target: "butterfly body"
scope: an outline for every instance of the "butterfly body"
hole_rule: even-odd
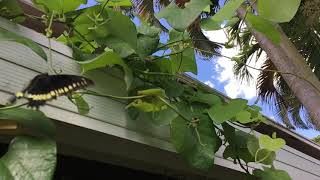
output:
[[[17,92],[11,102],[13,102],[17,99],[22,98],[26,98],[28,101],[28,107],[36,107],[37,109],[48,101],[55,99],[60,96],[68,95],[75,91],[86,88],[88,86],[94,84],[92,80],[81,76],[73,75],[62,74],[56,75],[43,74],[39,74],[32,79],[27,87],[20,92]]]

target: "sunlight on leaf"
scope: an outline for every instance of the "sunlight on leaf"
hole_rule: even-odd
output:
[[[259,0],[257,4],[258,4],[258,8],[259,16],[260,16],[271,21],[279,23],[289,22],[295,15],[298,10],[299,6],[300,6],[301,0]]]
[[[210,18],[205,19],[201,21],[201,27],[205,30],[216,30],[221,29],[221,25],[227,21],[236,21],[232,18],[235,16],[236,12],[236,11],[244,1],[245,0],[230,0],[232,1],[228,1],[216,14]]]
[[[41,180],[45,180],[52,179],[54,172],[56,164],[56,155],[57,151],[55,142],[47,139],[38,138],[32,137],[21,136],[14,138],[10,144],[8,152],[0,159],[0,174],[1,179],[11,179],[10,176],[12,179],[35,180],[33,179]]]
[[[274,139],[270,137],[267,135],[261,135],[259,138],[259,143],[261,147],[271,151],[277,151],[281,149],[286,143],[284,139],[278,138]]]
[[[162,9],[156,16],[158,19],[165,18],[173,28],[179,31],[184,31],[200,14],[207,6],[211,4],[210,0],[200,0],[202,1],[196,0],[191,0],[191,1],[185,4],[185,8],[179,8],[173,0],[167,7]]]

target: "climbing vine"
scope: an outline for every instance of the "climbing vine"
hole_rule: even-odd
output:
[[[241,99],[235,99],[227,100],[219,95],[211,92],[203,86],[187,83],[184,73],[188,72],[196,75],[198,71],[196,63],[195,53],[202,50],[194,47],[193,42],[186,31],[187,27],[211,4],[209,0],[192,0],[182,9],[173,2],[156,15],[157,19],[165,18],[172,28],[168,34],[169,40],[164,43],[160,43],[161,29],[150,25],[137,16],[132,20],[130,16],[125,16],[125,9],[131,8],[132,4],[129,0],[99,0],[97,5],[88,8],[78,9],[81,4],[85,4],[86,0],[33,0],[34,5],[43,12],[43,16],[36,16],[24,13],[15,0],[0,0],[1,16],[17,23],[29,18],[41,21],[46,25],[45,35],[51,40],[54,32],[54,23],[64,24],[64,32],[54,39],[71,47],[73,51],[73,59],[81,66],[83,74],[101,68],[111,67],[121,69],[129,97],[122,97],[90,91],[81,91],[68,98],[77,106],[80,114],[84,115],[90,112],[89,104],[84,100],[87,95],[127,100],[126,109],[131,119],[136,119],[142,116],[148,118],[150,122],[160,126],[170,125],[171,141],[177,152],[193,167],[208,171],[214,166],[214,154],[219,150],[223,150],[224,158],[231,159],[243,169],[250,177],[255,176],[264,179],[290,179],[289,175],[284,171],[276,169],[273,163],[276,157],[276,152],[285,145],[285,141],[274,134],[270,137],[262,134],[258,139],[254,134],[254,128],[260,123],[265,123],[266,119],[260,114],[261,109],[255,105],[247,105],[247,100]],[[0,159],[0,173],[8,179],[29,179],[23,175],[27,174],[37,179],[45,179],[52,177],[56,161],[52,154],[56,154],[56,148],[51,138],[54,133],[54,127],[51,121],[41,112],[22,108],[19,105],[0,108],[0,120],[13,120],[43,134],[47,138],[23,137],[17,137],[10,146],[8,153]],[[252,13],[252,5],[255,1],[235,0],[230,0],[215,16],[202,20],[202,28],[209,30],[218,29],[229,26],[239,20],[234,17],[236,9],[242,6],[248,10],[247,17],[252,26],[263,33],[277,44],[280,40],[278,33],[272,26],[272,22],[278,22],[273,16],[269,18],[268,5],[258,7],[263,10],[265,17],[256,16]],[[31,40],[0,28],[0,40],[17,42],[27,46],[48,62],[48,66],[52,68],[52,56],[48,57],[40,47]],[[33,156],[39,164],[47,167],[51,171],[43,172],[40,167],[30,170],[27,161],[23,161],[26,169],[18,169],[10,164],[23,158],[23,151],[33,152],[38,147],[42,148],[41,157]],[[293,3],[285,1],[292,6],[291,12],[286,14],[278,21],[286,21],[295,14]],[[262,164],[264,168],[250,171],[248,166],[252,163]],[[31,144],[30,148],[15,150],[16,146],[24,144]],[[248,131],[244,132],[235,127],[245,127]],[[42,156],[47,156],[50,161],[43,162]]]

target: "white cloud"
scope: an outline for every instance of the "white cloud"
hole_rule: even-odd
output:
[[[218,82],[224,84],[224,90],[226,93],[226,95],[232,98],[236,98],[239,97],[247,99],[251,99],[255,98],[257,93],[256,90],[256,82],[254,81],[257,77],[260,71],[254,70],[249,68],[249,71],[252,75],[254,80],[249,84],[245,82],[240,82],[234,75],[233,70],[233,66],[236,63],[225,57],[219,57],[211,61],[215,64],[214,69],[217,72],[219,72],[217,76],[213,76],[212,78],[218,80]],[[210,31],[204,32],[207,37],[211,40],[216,42],[225,43],[227,40],[226,36],[222,29],[218,31]],[[229,49],[223,48],[220,53],[228,57],[232,57],[238,54],[240,48],[237,47]],[[256,62],[254,58],[248,65],[260,68],[263,61]]]
[[[210,81],[206,81],[203,83],[209,86],[209,87],[214,88],[214,84]]]

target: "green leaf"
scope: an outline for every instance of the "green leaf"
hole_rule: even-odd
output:
[[[18,3],[17,0],[3,0],[1,1],[0,2],[0,16],[2,17],[11,18],[9,19],[15,22],[22,22],[26,19],[25,18],[24,16],[19,16],[23,14],[23,10],[22,9]]]
[[[299,6],[300,6],[301,0],[280,0],[282,1],[274,0],[259,0],[258,4],[258,8],[259,16],[260,16],[265,19],[275,22],[280,23],[289,22],[295,15],[298,10]]]
[[[222,126],[224,130],[224,136],[228,142],[229,143],[229,147],[225,150],[224,154],[224,158],[226,158],[230,157],[234,159],[238,157],[243,160],[247,163],[255,161],[254,157],[255,156],[250,153],[249,145],[248,147],[248,142],[254,138],[256,138],[254,136],[244,132],[240,131],[235,131],[234,127],[231,126],[226,123],[223,123]]]
[[[42,58],[47,61],[47,56],[43,49],[37,44],[31,40],[15,34],[2,28],[0,28],[0,41],[10,41],[22,44],[28,47],[34,52]]]
[[[180,32],[173,29],[169,31],[169,38],[170,38],[168,42],[166,43],[180,43],[178,42],[184,40],[189,39],[188,33],[186,32]],[[181,50],[180,48],[179,50]]]
[[[272,165],[274,160],[276,159],[276,153],[274,151],[270,151],[266,149],[260,149],[256,155],[257,155],[256,159],[258,160],[256,161],[266,165]]]
[[[262,180],[291,180],[291,178],[287,172],[283,170],[276,170],[278,169],[264,167],[264,170],[256,169],[253,172],[253,174],[257,177]]]
[[[117,53],[118,53],[120,57],[124,58],[135,53],[135,51],[129,44],[118,38],[112,37],[113,36],[109,36],[103,40],[104,42],[108,47],[112,49]]]
[[[229,102],[229,103],[224,105],[220,104],[215,105],[211,107],[208,111],[208,113],[210,117],[215,124],[220,124],[234,117],[246,107],[247,101],[248,100],[238,99],[234,99]]]
[[[133,76],[131,69],[128,67],[118,54],[114,53],[115,52],[107,51],[109,52],[105,52],[97,57],[91,60],[87,61],[78,62],[81,66],[84,72],[100,68],[103,68],[109,66],[120,65],[123,69],[125,74],[124,78],[127,86],[127,90],[129,88],[132,82]]]
[[[45,114],[40,111],[37,111],[28,109],[18,108],[13,108],[15,109],[0,110],[0,121],[3,120],[7,120],[16,122],[27,128],[29,128],[36,131],[46,135],[51,136],[55,134],[55,126],[51,120],[47,117],[46,118]]]
[[[284,142],[286,141],[280,138],[273,139],[267,135],[262,135],[259,137],[259,141],[260,147],[264,148],[270,151],[277,151],[281,149],[286,143]]]
[[[0,158],[0,179],[3,180],[14,180],[14,178],[11,174],[9,168],[8,170],[4,163],[3,164]]]
[[[238,157],[246,162],[247,163],[256,161],[255,160],[254,155],[251,154],[248,148],[248,143],[251,139],[255,138],[254,136],[248,133],[238,130],[239,131],[235,131],[235,138],[234,143],[236,144],[230,144],[234,146],[235,146],[235,151]]]
[[[171,56],[172,68],[172,72],[174,73],[187,72],[191,72],[196,75],[198,70],[197,69],[196,58],[195,60],[194,50],[191,48],[187,48],[182,52],[178,54],[172,55]]]
[[[255,121],[256,120],[253,120],[249,117],[251,117],[251,113],[247,111],[243,110],[245,111],[242,111],[237,114],[236,113],[235,119],[241,123],[245,124],[248,123]]]
[[[87,2],[87,0],[32,0],[33,3],[39,8],[45,11],[47,11],[51,12],[55,11],[55,13],[60,13],[60,14],[75,10],[82,4],[86,4]]]
[[[116,6],[117,7],[131,7],[132,5],[131,1],[129,0],[96,0],[96,2],[103,3],[108,2],[107,6],[112,7]]]
[[[152,37],[144,35],[139,35],[138,39],[137,48],[137,52],[139,55],[141,59],[143,59],[148,56],[154,53],[157,49],[159,42],[159,37]]]
[[[153,88],[155,89],[151,89],[141,90],[137,92],[138,95],[142,95],[153,96],[165,97],[165,93],[163,89],[157,88]]]
[[[158,37],[161,32],[161,29],[154,26],[152,26],[146,22],[142,21],[140,27],[139,25],[137,29],[138,33],[151,37]]]
[[[225,20],[230,21],[235,15],[236,11],[244,1],[245,0],[230,0],[213,16],[210,18],[205,19],[202,21],[201,22],[201,27],[205,30],[216,30],[221,29],[221,24],[225,23]]]
[[[166,108],[166,106],[162,104],[158,105],[160,104],[151,103],[146,101],[140,100],[142,99],[139,99],[135,100],[131,103],[128,106],[127,104],[127,108],[133,107],[138,109],[144,112],[153,112],[160,111]]]
[[[248,13],[246,19],[248,20],[251,27],[252,28],[266,36],[267,38],[273,42],[273,43],[278,44],[280,43],[281,39],[279,31],[275,28],[274,24],[268,20],[264,19],[259,16],[256,16],[250,13]]]
[[[194,96],[190,97],[190,101],[194,102],[198,102],[207,104],[212,106],[213,105],[221,104],[222,102],[220,98],[216,95],[212,94],[208,94],[200,92],[196,92],[198,93]]]
[[[191,0],[190,2],[186,3],[184,8],[179,8],[173,0],[167,7],[162,9],[156,16],[159,19],[164,18],[168,21],[172,28],[173,28],[179,31],[184,31],[195,19],[199,17],[200,13],[209,5],[211,4],[210,0],[200,0],[202,1],[196,0]]]
[[[77,107],[78,111],[79,114],[81,115],[85,115],[89,113],[90,109],[89,105],[82,96],[81,94],[75,93],[76,94],[72,94],[72,97],[73,101]]]
[[[155,125],[162,126],[168,125],[172,122],[171,121],[178,117],[178,115],[175,111],[170,108],[168,108],[166,109],[161,111],[153,112],[152,115],[152,121]]]
[[[130,19],[130,18],[124,15],[120,12],[111,10],[112,9],[107,9],[108,14],[109,18],[106,24],[107,25],[107,29],[111,35],[118,38],[127,43],[134,49],[137,49],[137,32],[136,28],[134,24]]]
[[[184,91],[184,86],[180,83],[175,80],[165,80],[167,81],[163,82],[163,87],[165,90],[167,96],[172,98],[173,97],[178,97],[182,95]]]
[[[188,163],[194,167],[204,170],[209,170],[213,166],[214,162],[214,154],[215,152],[221,144],[221,140],[219,138],[215,133],[215,131],[210,120],[204,116],[205,117],[199,117],[200,122],[197,126],[197,130],[200,136],[198,136],[195,128],[187,124],[187,122],[179,117],[175,119],[171,122],[171,140],[177,151],[186,159]]]
[[[259,140],[254,136],[250,136],[247,141],[247,147],[249,151],[252,156],[255,156],[257,151],[258,151],[259,147]]]
[[[228,145],[225,149],[223,153],[223,158],[226,159],[230,158],[234,159],[238,158],[237,157],[232,146],[230,145]]]
[[[54,172],[56,164],[56,155],[57,151],[55,142],[51,141],[51,140],[32,137],[17,137],[11,141],[8,152],[0,159],[0,175],[1,179],[15,179],[32,180],[36,179],[39,180],[43,180],[52,179]]]

